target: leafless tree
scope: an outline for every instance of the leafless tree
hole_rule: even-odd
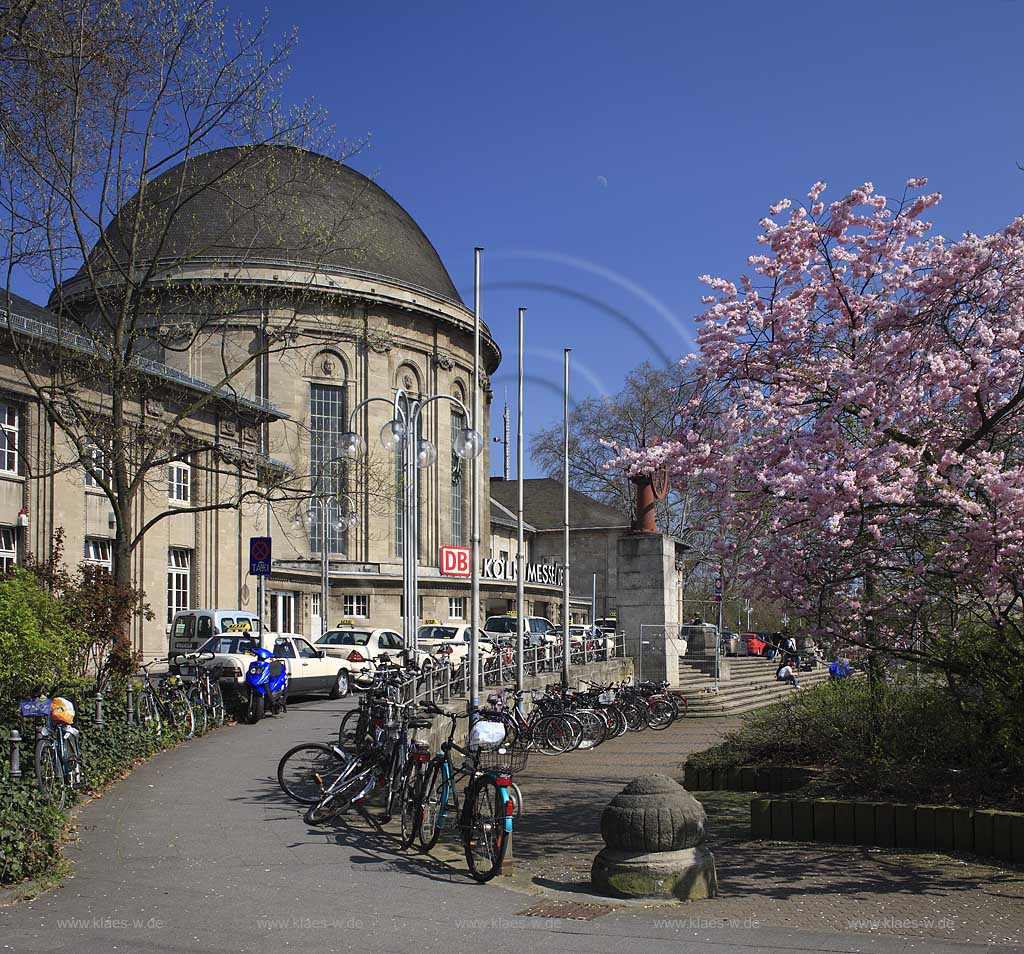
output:
[[[247,498],[307,493],[309,482],[275,466],[268,444],[228,454],[197,421],[235,412],[240,428],[257,427],[265,416],[260,380],[269,362],[334,339],[358,337],[359,326],[319,290],[318,267],[351,240],[349,227],[361,210],[340,211],[330,195],[333,160],[345,158],[360,145],[336,140],[322,113],[308,104],[284,108],[281,81],[296,36],[271,43],[265,21],[233,23],[213,0],[10,0],[0,8],[0,234],[6,246],[7,287],[17,272],[54,287],[49,307],[56,316],[46,334],[9,323],[6,339],[32,392],[62,434],[62,450],[52,468],[82,468],[108,498],[116,523],[112,554],[115,579],[131,583],[131,554],[151,528],[172,514],[242,506]],[[167,508],[167,464],[187,458],[219,471],[238,472],[231,492]],[[291,262],[303,262],[278,288],[250,279],[250,268],[284,247]],[[308,220],[296,224],[291,196],[297,188],[307,197],[325,193]],[[215,222],[203,218],[210,193],[231,196]],[[147,496],[164,504],[137,520],[139,500]],[[154,362],[182,370],[181,380],[153,374]]]

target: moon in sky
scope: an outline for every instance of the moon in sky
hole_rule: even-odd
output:
[[[608,178],[603,175],[598,175],[596,178],[597,183],[603,188],[608,188]]]

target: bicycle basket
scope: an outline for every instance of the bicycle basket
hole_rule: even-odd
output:
[[[47,698],[36,699],[19,702],[19,708],[21,715],[28,717],[44,717],[49,716],[51,709],[51,700]]]
[[[528,757],[528,750],[525,742],[518,740],[514,742],[495,744],[481,744],[476,750],[479,770],[492,771],[514,775],[525,769]]]

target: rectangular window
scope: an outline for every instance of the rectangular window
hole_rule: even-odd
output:
[[[448,603],[449,605],[449,619],[458,620],[464,620],[466,613],[466,601],[465,597],[449,597]]]
[[[103,567],[108,571],[112,571],[112,542],[108,539],[86,537],[84,557],[85,562]]]
[[[0,403],[0,472],[15,474],[19,472],[18,452],[19,446],[19,434],[20,424],[18,407],[7,403]]]
[[[450,530],[451,542],[452,546],[463,546],[466,542],[465,517],[466,505],[466,496],[464,474],[464,461],[453,451],[451,457],[451,525]],[[453,412],[451,416],[451,441],[454,449],[460,431],[464,430],[466,426],[466,417],[460,412]]]
[[[86,451],[86,455],[89,464],[98,475],[103,478],[107,477],[106,462],[106,455],[103,449],[93,446]],[[99,486],[98,481],[89,470],[85,470],[84,481],[85,486],[94,488]]]
[[[396,491],[394,512],[395,516],[395,552],[400,559],[405,554],[405,530],[403,517],[405,504],[404,453],[404,447],[395,452],[395,485]],[[416,406],[415,402],[407,397],[402,397],[398,403],[402,413],[398,416],[403,420],[409,420]],[[423,491],[426,481],[421,477],[417,486],[418,495],[416,503],[417,511],[422,517]],[[417,441],[423,436],[423,416],[416,416],[416,433],[407,439]],[[419,540],[415,551],[419,558]]]
[[[312,489],[316,494],[333,495],[325,508],[317,505],[312,506],[313,522],[310,532],[310,550],[314,553],[323,553],[325,541],[328,554],[346,553],[347,543],[343,517],[345,506],[345,469],[337,459],[340,435],[347,429],[345,410],[345,387],[336,385],[311,384],[310,389],[310,416]]]
[[[321,593],[313,593],[311,596],[311,615],[315,617],[321,617]]]
[[[343,609],[345,617],[362,618],[369,618],[369,594],[346,594],[343,598]]]
[[[4,574],[11,572],[17,562],[17,533],[15,527],[0,527],[0,571]]]
[[[191,563],[192,551],[188,549],[171,547],[168,552],[167,597],[167,622],[169,626],[176,612],[183,611],[190,608]]]
[[[171,502],[187,503],[191,502],[191,469],[188,463],[180,461],[175,461],[168,466],[168,497]]]

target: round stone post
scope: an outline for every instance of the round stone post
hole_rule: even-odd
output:
[[[601,819],[601,834],[606,846],[597,856],[592,867],[592,884],[601,893],[620,898],[675,898],[679,900],[700,900],[717,895],[717,879],[714,857],[703,845],[706,828],[706,815],[702,805],[674,780],[661,774],[634,779],[605,809]]]
[[[102,726],[104,723],[103,696],[101,691],[97,691],[94,698],[95,706],[95,726]]]
[[[127,721],[132,724],[135,720],[134,691],[133,683],[129,682],[126,694],[126,707]]]
[[[11,729],[9,736],[9,774],[12,779],[17,779],[21,777],[22,773],[20,761],[20,749],[21,737],[17,729]]]

